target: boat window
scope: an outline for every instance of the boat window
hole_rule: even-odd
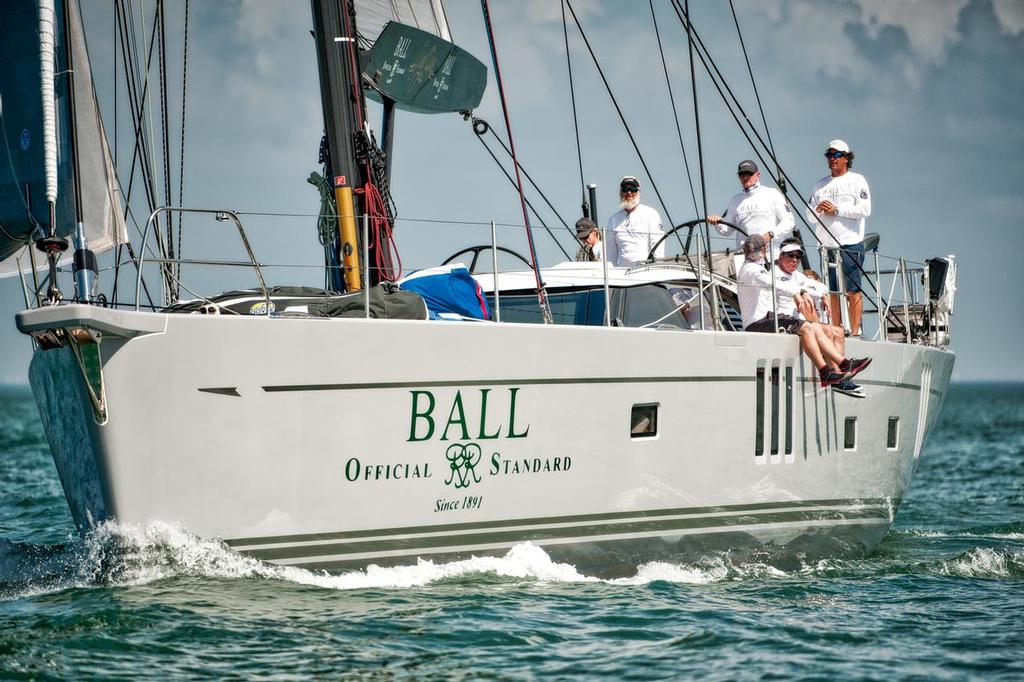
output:
[[[554,322],[558,324],[590,326],[600,326],[604,324],[604,289],[548,293],[548,300]],[[503,322],[543,324],[543,319],[536,293],[501,294],[501,318]],[[621,291],[613,289],[610,293],[612,300],[612,310],[616,308]],[[490,293],[487,297],[489,309],[494,310],[494,296]]]
[[[755,456],[763,456],[764,452],[764,407],[765,369],[763,365],[756,368],[755,400]]]
[[[632,406],[631,417],[630,437],[635,439],[652,437],[657,435],[658,419],[658,403],[650,404],[637,404]]]
[[[689,329],[690,325],[679,311],[674,310],[677,306],[668,290],[662,286],[654,285],[644,285],[625,289],[625,309],[623,315],[624,326],[631,327],[641,327],[647,325],[656,326],[673,326],[683,329]]]
[[[899,428],[899,424],[900,418],[897,416],[890,416],[888,419],[888,424],[887,447],[890,450],[896,450],[898,446]]]
[[[844,424],[844,449],[848,451],[852,451],[856,450],[857,440],[857,417],[846,417]]]

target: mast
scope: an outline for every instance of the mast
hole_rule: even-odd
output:
[[[338,216],[339,239],[328,263],[332,288],[338,290],[359,291],[362,287],[356,224],[356,215],[366,213],[366,199],[355,193],[354,189],[363,187],[369,179],[366,166],[357,162],[354,134],[364,129],[365,100],[359,78],[354,5],[351,0],[311,0],[328,156],[326,160],[327,176],[333,187]],[[368,268],[367,284],[373,284],[372,270]],[[369,252],[371,262],[376,253],[372,247]]]

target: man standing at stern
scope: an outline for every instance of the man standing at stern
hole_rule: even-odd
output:
[[[742,190],[733,197],[724,213],[720,215],[713,214],[708,216],[708,222],[714,226],[723,237],[735,233],[737,251],[741,250],[745,235],[728,226],[720,224],[721,219],[736,225],[748,235],[759,234],[768,244],[770,241],[772,257],[778,257],[780,243],[792,234],[795,224],[794,217],[784,196],[776,189],[761,185],[759,167],[751,160],[744,160],[738,165],[737,174]]]
[[[607,257],[609,262],[617,266],[627,267],[646,260],[651,250],[663,235],[660,216],[656,209],[640,203],[640,182],[635,176],[625,176],[620,183],[620,209],[609,218],[607,225]],[[663,242],[655,252],[654,257],[663,257],[665,248]]]
[[[821,244],[827,247],[838,247],[842,255],[843,273],[848,299],[849,319],[852,336],[860,335],[863,304],[861,284],[864,256],[865,219],[871,214],[870,192],[864,175],[851,171],[854,155],[846,141],[838,139],[830,142],[825,154],[830,174],[817,182],[810,198],[808,217],[816,226],[816,234]],[[833,293],[830,297],[829,313],[832,320],[840,321],[839,295]],[[839,291],[835,270],[830,267],[828,275],[830,291]],[[835,251],[829,250],[829,262],[835,262]]]

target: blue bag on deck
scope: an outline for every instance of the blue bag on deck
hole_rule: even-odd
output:
[[[415,272],[400,281],[399,285],[402,290],[415,292],[425,300],[431,319],[437,319],[440,314],[455,314],[471,318],[485,320],[490,319],[486,299],[478,282],[472,276],[466,267],[460,264],[427,269]]]

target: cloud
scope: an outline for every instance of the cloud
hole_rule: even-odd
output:
[[[1017,0],[992,0],[993,8],[1002,29],[1007,35],[1016,36],[1024,31],[1024,4]]]
[[[871,38],[877,38],[881,30],[888,27],[900,29],[907,37],[912,53],[916,59],[926,63],[936,63],[942,61],[949,46],[959,41],[962,37],[958,30],[958,22],[961,11],[967,6],[969,0],[903,0],[896,2],[889,0],[859,0],[861,11],[861,20]]]
[[[741,9],[741,16],[760,15],[773,31],[789,35],[784,59],[793,64],[814,64],[823,77],[846,79],[853,83],[884,90],[905,87],[918,91],[927,80],[930,72],[946,63],[953,49],[962,45],[967,38],[963,31],[962,21],[965,10],[991,5],[1000,30],[1006,35],[1016,36],[1024,31],[1024,3],[1016,0],[842,0],[825,3],[814,0],[762,0]],[[748,30],[748,39],[757,35]],[[757,25],[748,19],[744,24]]]

